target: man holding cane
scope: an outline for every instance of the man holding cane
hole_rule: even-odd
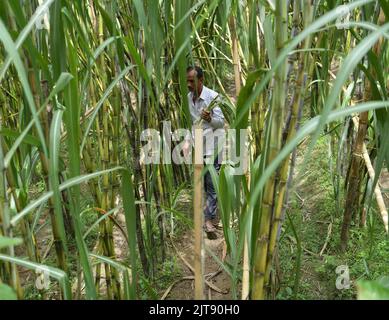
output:
[[[219,129],[223,129],[224,125],[224,116],[221,109],[217,105],[210,110],[208,110],[211,104],[218,100],[218,93],[206,87],[203,83],[204,78],[203,71],[199,66],[191,66],[187,68],[187,83],[189,91],[188,98],[190,112],[193,123],[201,121],[202,125],[204,142],[203,153],[204,151],[204,162],[207,163],[214,157],[216,150],[218,153],[213,162],[216,172],[219,172],[221,161],[221,156],[215,138],[220,137],[218,133]],[[217,209],[217,195],[214,188],[210,172],[208,170],[204,177],[204,186],[206,197],[206,203],[204,211],[204,217],[205,223],[204,228],[207,233],[214,233],[218,224]],[[189,141],[190,137],[187,137],[183,148],[184,156],[187,157],[190,151],[191,145]]]

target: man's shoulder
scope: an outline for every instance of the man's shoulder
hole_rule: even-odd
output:
[[[205,89],[206,90],[206,94],[207,98],[213,99],[219,95],[217,92],[205,86],[204,85],[203,90]]]

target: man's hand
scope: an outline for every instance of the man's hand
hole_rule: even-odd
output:
[[[212,122],[211,121],[210,111],[203,110],[201,114],[201,118],[206,121],[208,122]]]

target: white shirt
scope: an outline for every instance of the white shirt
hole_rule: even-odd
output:
[[[217,147],[218,139],[212,139],[215,137],[219,137],[219,143],[221,143],[220,140],[224,138],[224,116],[221,108],[216,104],[211,111],[211,121],[209,122],[202,120],[203,138],[203,150],[204,156],[210,156],[214,155],[214,152]],[[211,102],[215,99],[219,100],[218,93],[210,89],[203,85],[202,91],[199,97],[193,103],[193,92],[188,93],[188,99],[190,112],[193,123],[195,123],[201,119],[201,114],[203,110],[209,106]],[[194,140],[194,129],[192,125],[192,137]],[[221,151],[219,149],[219,154]]]

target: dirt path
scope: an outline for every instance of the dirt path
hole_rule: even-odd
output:
[[[194,263],[193,259],[194,245],[193,230],[188,230],[183,235],[175,244],[173,249],[176,253],[180,266],[183,271],[182,277],[175,282],[165,293],[165,298],[169,300],[175,300],[179,299],[188,300],[194,299],[194,290],[193,267]],[[205,298],[209,300],[222,300],[231,299],[230,286],[230,277],[219,265],[213,257],[205,249],[204,266],[204,271],[206,283],[205,286]],[[226,248],[223,236],[222,231],[217,231],[217,239],[213,240],[208,240],[204,233],[204,246],[221,260],[223,260],[226,254]]]

